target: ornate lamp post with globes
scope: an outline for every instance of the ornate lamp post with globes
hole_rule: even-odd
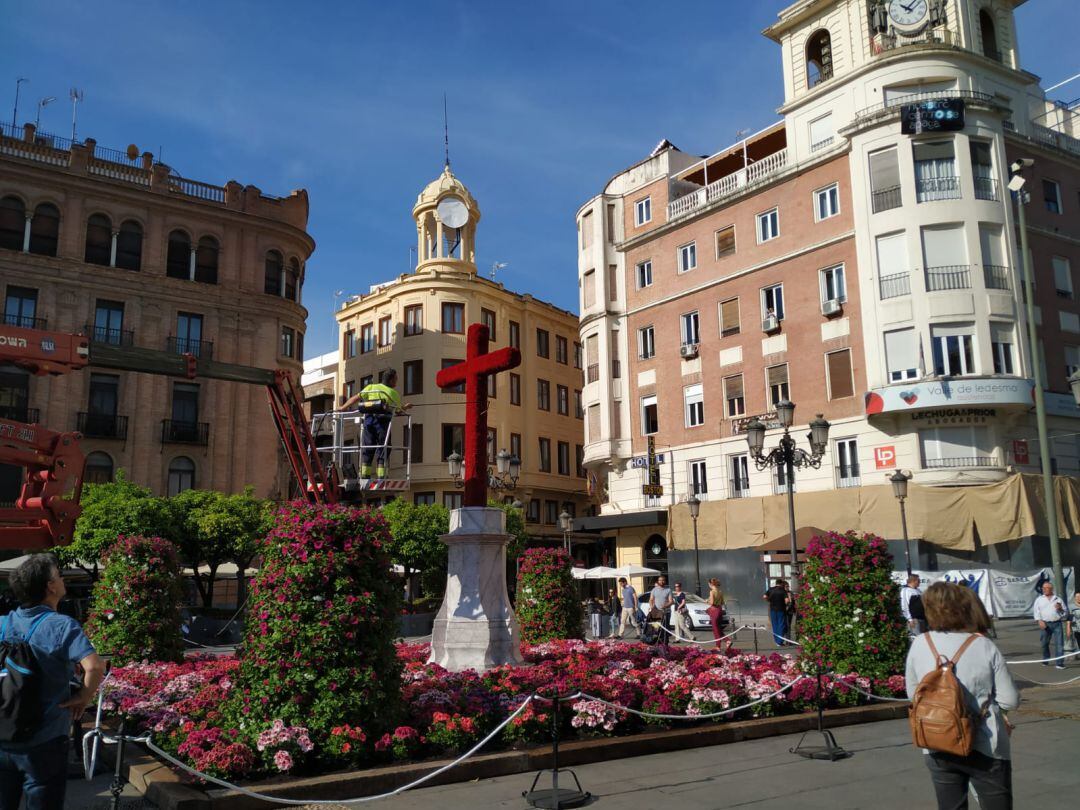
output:
[[[777,417],[784,432],[777,447],[766,453],[764,449],[766,426],[755,417],[747,426],[746,431],[749,452],[758,470],[780,467],[784,469],[787,488],[791,565],[791,591],[793,596],[797,596],[799,589],[799,570],[794,507],[794,471],[796,467],[820,468],[827,447],[830,424],[819,413],[810,424],[808,439],[811,448],[810,453],[797,447],[789,432],[794,420],[795,404],[786,399],[776,404]]]

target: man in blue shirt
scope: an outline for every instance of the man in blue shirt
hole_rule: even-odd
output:
[[[18,567],[10,579],[11,588],[21,606],[0,621],[6,639],[24,639],[35,619],[45,614],[30,639],[41,672],[42,722],[35,734],[25,742],[0,742],[0,810],[18,810],[21,798],[25,797],[25,810],[63,810],[67,775],[68,734],[73,719],[78,719],[95,695],[105,672],[105,664],[75,619],[55,612],[67,592],[55,557],[48,554],[34,554]],[[73,693],[70,685],[77,662],[83,670],[82,688]]]

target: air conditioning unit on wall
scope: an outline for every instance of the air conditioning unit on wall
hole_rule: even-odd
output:
[[[698,357],[699,353],[699,345],[696,343],[690,343],[686,344],[682,344],[680,348],[680,354],[683,359],[690,359]]]
[[[769,334],[780,330],[780,322],[776,315],[770,314],[765,317],[762,321],[762,331]]]
[[[841,314],[842,310],[842,305],[840,301],[836,299],[831,299],[823,302],[821,309],[823,315],[830,317]]]

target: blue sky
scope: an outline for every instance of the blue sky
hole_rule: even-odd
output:
[[[307,187],[311,200],[310,230],[317,243],[303,295],[309,311],[307,355],[333,349],[335,336],[331,314],[334,290],[357,292],[410,269],[409,248],[416,244],[410,212],[418,191],[442,169],[442,92],[448,94],[453,168],[479,201],[483,215],[478,236],[478,263],[483,273],[496,261],[510,263],[498,276],[508,286],[577,311],[574,211],[614,173],[642,158],[665,136],[685,151],[705,154],[733,142],[738,129],[758,129],[772,122],[783,95],[778,46],[759,35],[784,4],[767,0],[686,0],[671,4],[630,0],[508,2],[448,0],[405,3],[238,1],[76,3],[59,0],[47,3],[5,3],[0,69],[0,117],[9,117],[16,76],[26,76],[19,118],[33,121],[36,99],[50,94],[62,99],[43,112],[42,129],[70,135],[69,86],[79,86],[87,94],[79,116],[79,137],[92,136],[102,145],[123,149],[129,142],[154,152],[186,177],[222,184],[231,177],[277,195]],[[1075,43],[1080,27],[1077,0],[1030,0],[1018,10],[1023,65],[1050,85],[1080,71]],[[1054,95],[1080,98],[1080,80]]]

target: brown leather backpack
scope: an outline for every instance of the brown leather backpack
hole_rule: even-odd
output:
[[[909,719],[914,745],[934,751],[962,756],[970,756],[974,742],[974,721],[984,718],[989,705],[989,699],[978,715],[973,717],[966,704],[963,688],[955,674],[956,663],[978,635],[969,636],[951,659],[947,659],[938,652],[930,636],[927,632],[924,636],[937,665],[922,678],[917,687],[909,711]]]

